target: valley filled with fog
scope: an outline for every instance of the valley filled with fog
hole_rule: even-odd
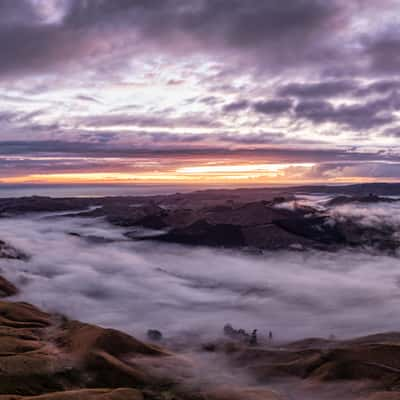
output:
[[[273,331],[276,340],[294,340],[314,336],[344,338],[399,329],[400,289],[400,264],[396,254],[387,255],[370,249],[345,249],[334,252],[313,250],[301,251],[265,251],[259,254],[237,250],[216,249],[157,243],[152,241],[132,241],[123,234],[129,230],[110,225],[101,218],[89,218],[41,213],[0,219],[0,228],[3,240],[27,255],[29,260],[1,260],[1,274],[20,288],[20,293],[15,299],[29,302],[49,311],[64,314],[68,317],[119,329],[143,338],[148,329],[158,329],[168,338],[184,333],[216,337],[227,323],[247,330],[258,329],[261,336]],[[400,203],[340,206],[330,210],[333,218],[352,217],[372,226],[383,221],[397,226],[400,221]],[[327,199],[306,196],[298,201],[315,206]],[[292,207],[289,202],[280,207]]]

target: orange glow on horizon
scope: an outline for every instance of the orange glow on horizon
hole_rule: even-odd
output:
[[[105,172],[103,173],[97,172],[91,173],[68,173],[46,174],[34,174],[25,176],[4,178],[0,182],[7,183],[125,183],[123,182],[129,183],[137,181],[145,182],[147,181],[151,182],[156,181],[164,182],[165,181],[176,181],[185,180],[180,177],[169,173],[139,174],[116,172]]]
[[[213,184],[238,184],[242,185],[295,184],[331,183],[340,184],[379,182],[379,178],[363,177],[333,177],[329,179],[317,178],[308,178],[307,173],[316,165],[312,163],[276,163],[274,164],[211,164],[183,167],[171,171],[127,172],[93,172],[71,173],[48,173],[9,177],[2,178],[0,182],[6,184],[133,184],[137,183],[144,184],[198,184],[202,185]],[[396,179],[386,179],[386,181],[398,182]]]
[[[171,171],[156,171],[132,173],[128,172],[98,172],[64,173],[34,174],[22,176],[2,178],[1,182],[11,184],[34,183],[52,183],[56,184],[91,183],[173,183],[230,183],[247,181],[250,183],[278,183],[287,182],[286,171],[291,168],[298,169],[304,171],[311,168],[315,165],[311,163],[295,163],[293,164],[248,164],[226,165],[206,165],[182,167]]]
[[[222,164],[215,165],[211,164],[183,167],[169,171],[129,172],[90,172],[68,173],[47,173],[3,178],[1,182],[10,184],[27,183],[61,183],[59,184],[88,183],[166,183],[223,183],[242,182],[247,181],[251,183],[281,183],[288,180],[286,174],[289,169],[298,169],[303,172],[313,167],[316,164],[310,163],[297,163],[289,164],[284,164]]]

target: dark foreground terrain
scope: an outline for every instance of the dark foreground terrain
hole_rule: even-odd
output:
[[[393,332],[346,340],[312,338],[292,343],[276,342],[274,338],[221,325],[221,334],[207,341],[192,341],[190,345],[164,340],[160,332],[150,332],[148,344],[118,331],[71,320],[61,315],[43,312],[31,304],[10,301],[7,297],[15,295],[19,289],[5,279],[0,277],[0,365],[0,399],[12,399],[195,400],[273,400],[344,399],[391,400],[400,399],[400,333]],[[263,189],[195,192],[191,194],[134,198],[56,199],[38,197],[0,200],[0,213],[3,217],[40,212],[55,212],[70,216],[101,217],[116,225],[129,228],[127,236],[133,240],[154,240],[194,245],[251,249],[256,251],[285,249],[302,250],[313,248],[332,251],[345,247],[366,247],[395,254],[399,246],[394,224],[367,225],[356,218],[334,218],[331,209],[349,204],[393,204],[400,193],[398,185],[371,185],[356,187],[331,188]],[[314,191],[331,195],[321,207],[297,203],[297,196]],[[27,256],[12,247],[12,243],[0,242],[0,258],[15,259],[25,263]],[[107,240],[100,237],[87,237],[93,241]]]

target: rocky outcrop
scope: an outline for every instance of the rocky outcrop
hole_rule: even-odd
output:
[[[383,224],[374,226],[368,226],[359,222],[354,219],[347,218],[337,221],[335,227],[341,234],[344,239],[343,244],[347,246],[351,246],[355,247],[364,246],[374,248],[381,251],[395,253],[400,246],[400,240],[393,226]]]
[[[154,226],[163,227],[164,233],[141,238],[144,240],[156,240],[184,244],[233,248],[247,248],[267,250],[293,249],[297,250],[304,249],[335,250],[348,247],[369,247],[380,251],[392,253],[397,251],[400,246],[400,242],[394,228],[383,224],[372,227],[364,224],[356,218],[346,217],[336,218],[328,213],[311,207],[294,206],[292,210],[276,208],[269,202],[263,201],[234,207],[223,206],[194,210],[169,211],[167,217],[156,216],[159,224]]]
[[[7,297],[15,295],[18,293],[18,290],[15,285],[10,282],[1,276],[0,277],[0,297]]]
[[[276,225],[288,232],[289,232],[299,237],[304,238],[327,245],[332,245],[345,244],[345,238],[340,230],[334,225],[328,223],[329,219],[327,216],[315,214],[305,217],[301,215],[292,215],[289,218],[277,220]]]
[[[151,202],[140,205],[130,205],[127,207],[116,209],[113,207],[106,207],[104,210],[107,220],[111,223],[120,226],[130,226],[137,225],[152,229],[159,229],[165,227],[166,225],[164,218],[167,214],[165,210]]]
[[[384,197],[373,194],[370,194],[366,196],[339,196],[335,197],[327,202],[326,205],[329,207],[340,206],[348,204],[359,203],[363,204],[386,203],[393,203],[399,201],[399,200],[388,197]]]
[[[241,229],[239,226],[227,224],[211,224],[204,220],[200,220],[187,227],[175,229],[167,233],[151,238],[154,240],[192,245],[224,247],[232,248],[245,246],[245,240]]]
[[[226,224],[244,227],[270,224],[274,223],[274,221],[292,217],[294,213],[288,210],[276,208],[273,207],[272,203],[265,201],[258,202],[252,202],[236,207],[230,207],[220,208],[222,207],[206,208],[199,213],[208,223],[216,225],[217,224]],[[295,214],[302,214],[300,211]]]
[[[22,252],[18,250],[6,243],[0,240],[0,258],[14,259],[25,260],[29,257],[28,256]]]

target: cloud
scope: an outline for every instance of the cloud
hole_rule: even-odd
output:
[[[341,98],[358,99],[367,96],[378,96],[387,95],[391,93],[397,93],[400,89],[400,82],[396,79],[378,79],[370,83],[366,84],[356,80],[335,80],[329,79],[316,82],[290,82],[278,87],[275,93],[279,96],[288,97],[294,97],[303,100],[310,100],[317,99],[325,100],[331,98]]]
[[[377,72],[384,74],[392,74],[397,72],[400,67],[400,58],[399,54],[400,50],[400,33],[396,27],[383,33],[383,34],[371,37],[365,40],[364,45],[365,54],[369,57],[371,70]]]
[[[265,70],[312,68],[321,71],[355,67],[354,55],[373,69],[396,71],[396,58],[389,55],[397,53],[398,39],[397,31],[393,29],[384,34],[354,30],[352,26],[362,18],[370,19],[377,12],[376,5],[369,1],[351,3],[341,0],[325,2],[320,0],[291,0],[284,2],[277,0],[262,2],[255,0],[230,0],[229,5],[223,0],[196,0],[189,2],[181,0],[156,0],[149,2],[138,0],[93,1],[65,0],[51,3],[52,7],[44,7],[41,2],[22,0],[17,3],[5,0],[1,4],[0,35],[0,51],[2,58],[0,74],[11,76],[17,74],[44,73],[82,64],[106,74],[125,64],[127,56],[156,51],[171,55],[206,54],[215,56],[222,51],[231,60],[247,60]],[[391,0],[385,0],[383,6],[392,4]]]
[[[61,69],[71,62],[78,62],[84,60],[100,51],[101,47],[92,35],[81,35],[79,31],[69,30],[63,27],[47,25],[34,25],[22,24],[15,27],[2,24],[0,26],[0,53],[2,56],[2,62],[0,66],[0,75],[11,76],[25,74],[30,74],[36,72],[46,73],[57,67]]]
[[[165,128],[178,127],[197,127],[208,128],[213,127],[215,128],[221,126],[220,122],[198,115],[187,115],[183,117],[173,117],[159,113],[162,115],[139,115],[119,114],[97,115],[92,115],[88,117],[79,118],[74,122],[78,125],[83,125],[87,127],[102,128],[119,127],[123,126],[140,127]]]
[[[220,141],[231,143],[235,143],[244,145],[249,144],[263,144],[280,143],[288,141],[286,137],[282,132],[260,132],[262,133],[250,134],[221,134],[215,137]]]
[[[383,80],[378,80],[367,85],[360,87],[357,91],[357,95],[368,95],[385,94],[394,92],[398,92],[400,88],[400,81],[396,79],[381,79]]]
[[[211,44],[210,38],[214,38],[214,43],[236,48],[252,48],[261,46],[272,49],[277,51],[276,42],[278,38],[287,44],[295,38],[305,46],[317,38],[317,34],[323,33],[323,28],[333,24],[341,10],[338,3],[327,3],[316,0],[291,0],[284,4],[276,0],[264,3],[254,0],[249,0],[245,3],[238,0],[233,0],[228,5],[222,0],[208,0],[200,2],[186,2],[178,0],[152,1],[154,2],[117,0],[111,4],[106,1],[95,1],[84,3],[77,1],[73,1],[65,20],[67,24],[80,27],[111,21],[115,18],[127,24],[134,23],[144,37],[162,39],[163,37],[174,38],[174,34],[186,35],[199,42]]]
[[[193,52],[216,52],[221,50],[236,53],[244,51],[253,57],[268,60],[270,65],[289,66],[290,61],[304,62],[319,59],[331,51],[327,32],[338,29],[338,24],[345,19],[347,10],[342,1],[325,2],[318,0],[293,0],[283,3],[277,0],[265,2],[232,0],[228,4],[221,0],[192,1],[170,0],[146,2],[141,0],[117,0],[110,2],[95,0],[89,2],[77,0],[66,0],[53,7],[53,12],[59,15],[58,20],[50,22],[44,18],[39,5],[27,0],[19,2],[17,6],[8,0],[2,3],[2,13],[5,17],[0,22],[0,51],[3,60],[0,70],[0,74],[30,73],[34,71],[45,72],[54,68],[61,68],[70,63],[90,62],[93,56],[107,56],[111,50],[114,57],[122,54],[117,42],[122,40],[131,50],[140,49],[143,43],[171,53],[189,50]],[[127,36],[133,40],[127,41]]]
[[[38,23],[38,15],[36,11],[33,3],[28,0],[21,0],[17,2],[10,0],[3,0],[0,4],[0,23],[6,25],[14,25],[24,23],[28,20],[32,20]]]
[[[77,98],[76,99],[81,101],[83,102],[87,102],[92,103],[101,104],[101,101],[93,97],[85,95],[79,95],[75,97]]]
[[[343,161],[347,160],[358,161],[373,160],[377,159],[391,161],[399,160],[400,156],[391,153],[371,152],[344,149],[308,148],[274,147],[236,148],[228,149],[224,146],[220,147],[204,146],[188,148],[185,141],[192,141],[186,134],[179,137],[184,146],[160,146],[160,141],[168,141],[170,135],[161,133],[159,134],[149,134],[149,138],[154,137],[155,143],[141,147],[134,144],[102,143],[102,141],[64,141],[60,140],[14,141],[3,141],[0,147],[0,155],[6,156],[41,155],[62,155],[66,157],[76,155],[87,157],[123,157],[160,156],[174,157],[181,155],[194,155],[215,156],[219,155],[245,157],[268,157],[275,161],[279,160],[283,162],[296,160],[300,162],[313,160],[317,162],[333,160],[339,158]],[[220,139],[225,140],[240,141],[240,136],[221,134]],[[265,133],[259,136],[266,138],[270,135],[279,137],[279,134]],[[172,135],[171,142],[175,142],[176,138]],[[196,140],[202,140],[201,135]]]
[[[290,110],[292,106],[292,101],[289,99],[274,99],[262,101],[252,102],[245,100],[240,100],[224,105],[223,111],[230,113],[241,111],[247,109],[251,106],[254,111],[258,113],[274,115],[275,114],[280,114],[286,112]]]
[[[243,110],[248,108],[249,106],[249,102],[246,100],[240,100],[224,105],[223,110],[226,112],[235,112]]]
[[[361,204],[336,206],[329,210],[329,213],[335,220],[340,221],[351,220],[356,221],[361,225],[371,228],[375,228],[379,226],[393,227],[395,231],[398,231],[400,227],[400,206],[398,202],[394,203]],[[399,165],[397,169],[399,174]]]
[[[289,99],[275,99],[273,100],[261,101],[254,103],[253,107],[254,111],[263,114],[269,115],[280,114],[286,112],[290,110],[292,106],[292,101]]]
[[[278,252],[255,256],[220,250],[184,247],[143,242],[126,241],[122,230],[95,219],[67,218],[54,218],[33,216],[13,219],[1,218],[2,239],[31,255],[30,262],[4,261],[1,273],[21,288],[21,295],[16,299],[30,302],[47,310],[60,312],[77,319],[120,329],[141,337],[149,328],[160,329],[167,337],[189,331],[212,336],[219,335],[225,322],[250,330],[258,327],[260,335],[272,330],[276,339],[296,339],[334,334],[341,338],[374,332],[396,329],[396,321],[391,317],[399,308],[398,287],[398,258],[372,255],[355,251],[331,254],[315,252],[299,253]],[[102,244],[88,241],[85,236],[106,238],[111,242]],[[83,237],[70,236],[69,232],[80,233]]]
[[[385,126],[395,121],[394,111],[398,109],[400,104],[398,95],[394,94],[380,99],[368,101],[364,103],[346,104],[342,104],[335,106],[328,101],[320,100],[300,101],[295,108],[295,113],[297,117],[307,119],[314,123],[319,124],[330,122],[335,124],[347,126],[356,131],[376,127]]]
[[[382,136],[395,137],[400,137],[400,129],[397,127],[391,127],[393,128],[389,128],[382,132]]]
[[[0,112],[0,123],[9,122],[10,122],[16,118],[16,114],[12,112],[3,111],[5,112]]]
[[[288,97],[311,98],[323,98],[341,96],[348,94],[354,91],[358,86],[355,81],[347,80],[330,80],[328,81],[324,81],[312,83],[305,82],[301,83],[289,83],[280,87],[277,92],[278,96]]]
[[[377,178],[381,180],[400,179],[400,162],[365,161],[365,162],[356,163],[350,162],[334,162],[322,163],[312,168],[308,173],[309,176],[313,178],[318,178],[324,180],[330,179],[353,178]]]

